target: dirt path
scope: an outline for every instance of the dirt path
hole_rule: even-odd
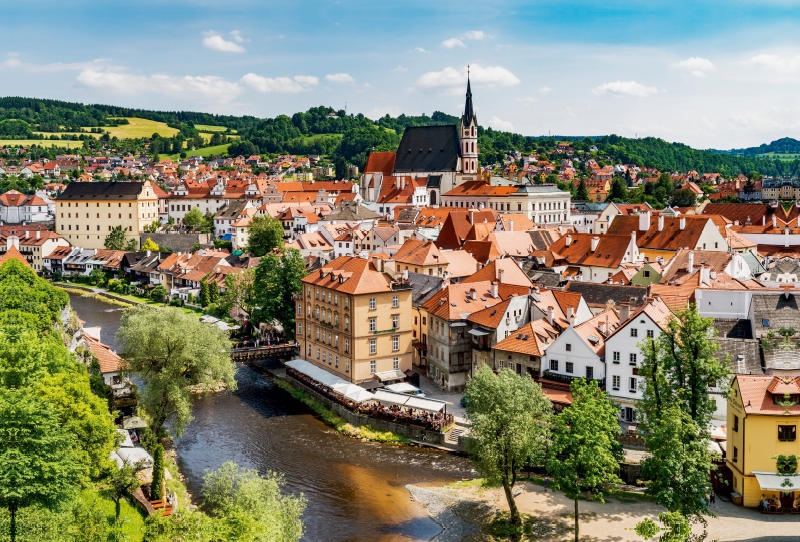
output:
[[[627,496],[609,498],[605,504],[583,501],[579,503],[581,541],[643,542],[633,530],[638,522],[647,517],[654,518],[664,509],[650,500]],[[708,519],[708,540],[731,541],[776,542],[800,541],[800,516],[788,516],[764,515],[754,510],[741,507],[718,500],[714,510],[718,517]],[[517,497],[517,504],[521,512],[530,514],[555,528],[554,534],[540,536],[536,539],[545,542],[554,542],[572,538],[571,532],[574,504],[561,493],[549,490],[545,493],[542,487],[525,481],[515,486],[523,491]],[[453,497],[485,504],[493,508],[508,510],[504,497],[500,489],[482,489],[473,485],[456,488],[427,488]]]

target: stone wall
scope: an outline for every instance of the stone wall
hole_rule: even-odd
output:
[[[180,252],[190,252],[195,243],[202,245],[212,243],[211,235],[199,233],[182,233],[178,234],[156,233],[144,233],[140,235],[140,246],[145,243],[146,239],[149,238],[158,245],[161,251]]]
[[[428,430],[423,428],[381,420],[353,412],[341,405],[320,394],[296,380],[287,376],[286,381],[294,387],[303,391],[328,408],[335,412],[354,426],[365,426],[378,431],[389,431],[395,434],[400,435],[415,441],[440,446],[444,444],[445,434],[440,432]]]

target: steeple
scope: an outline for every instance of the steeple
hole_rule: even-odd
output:
[[[469,127],[471,123],[474,119],[476,126],[477,124],[477,118],[476,118],[472,101],[472,97],[470,81],[469,74],[469,65],[468,67],[468,82],[466,94],[466,99],[464,111],[462,119],[462,127]]]

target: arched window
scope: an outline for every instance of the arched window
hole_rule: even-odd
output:
[[[337,311],[335,314],[334,312],[334,324],[337,328],[339,325],[339,316]]]
[[[472,151],[474,154],[475,150],[475,144],[473,141],[472,146]]]
[[[312,307],[310,303],[308,303],[307,306],[307,316],[311,317],[313,315],[312,311]]]
[[[474,137],[476,135],[475,132],[476,130],[474,126],[472,128],[472,136]]]
[[[320,318],[320,310],[319,306],[315,306],[315,317],[318,321]]]
[[[437,203],[436,192],[432,190],[430,193],[430,205],[436,205]]]

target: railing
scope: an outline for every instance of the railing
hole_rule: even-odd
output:
[[[556,382],[567,384],[571,384],[572,381],[583,377],[567,375],[563,375],[546,370],[542,375],[542,378]],[[599,387],[604,388],[605,386],[605,378],[601,379],[596,379],[592,378],[587,380],[593,380],[597,381]]]

